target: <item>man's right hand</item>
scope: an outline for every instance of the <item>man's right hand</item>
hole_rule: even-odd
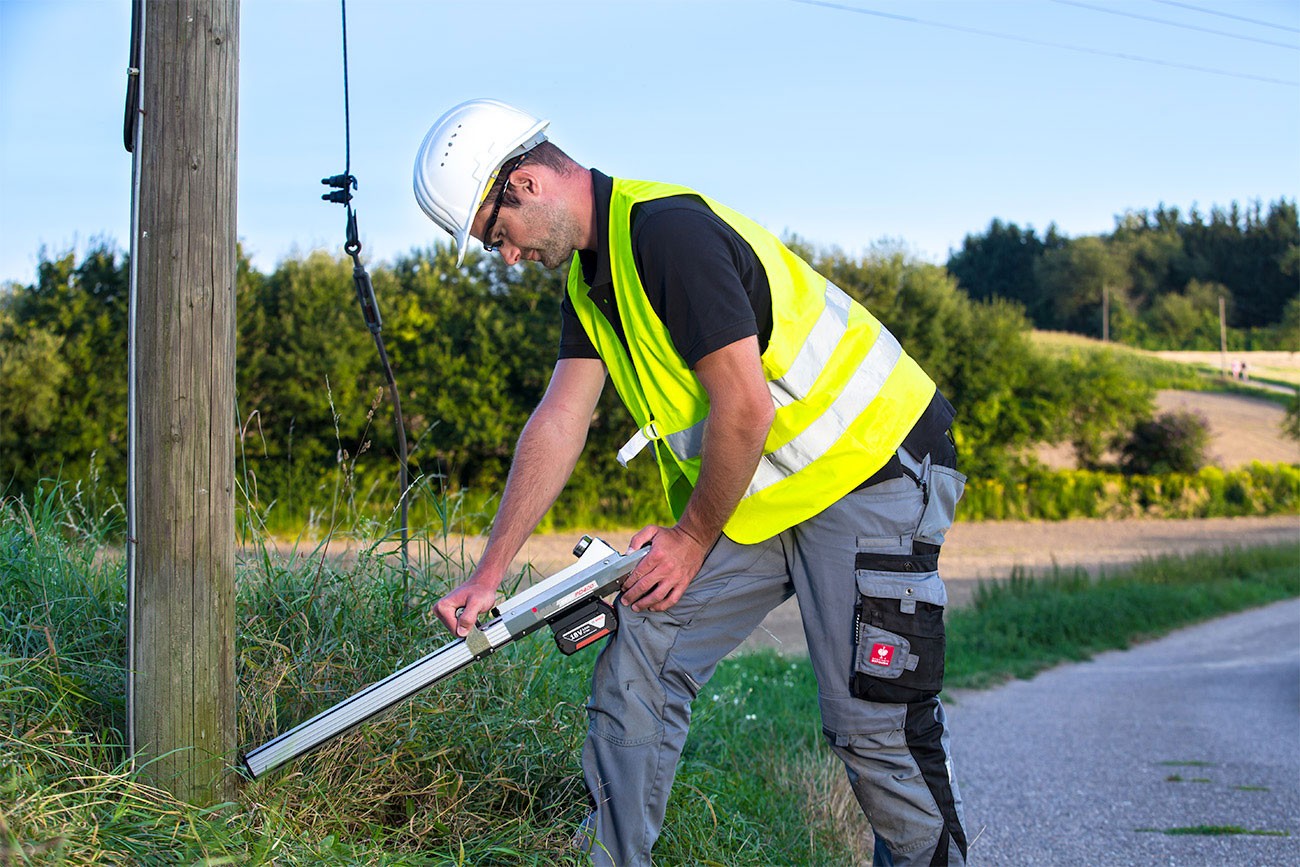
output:
[[[434,607],[434,612],[440,621],[458,637],[464,638],[476,624],[479,614],[492,608],[495,602],[497,585],[477,578],[471,577],[441,599]]]

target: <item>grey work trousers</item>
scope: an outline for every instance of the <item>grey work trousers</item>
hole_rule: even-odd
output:
[[[818,688],[823,730],[837,756],[844,762],[852,788],[877,837],[877,864],[963,864],[966,847],[960,796],[953,776],[943,709],[936,697],[901,704],[869,701],[851,695],[853,669],[870,669],[855,652],[860,585],[870,591],[874,577],[895,588],[904,610],[918,598],[947,602],[938,572],[918,573],[914,564],[895,574],[862,571],[863,558],[882,554],[903,564],[922,537],[937,552],[965,478],[899,451],[911,474],[855,491],[822,513],[762,543],[744,546],[721,537],[679,602],[666,612],[636,612],[620,606],[621,625],[596,660],[582,764],[594,809],[577,841],[598,865],[645,867],[661,829],[670,790],[689,726],[692,701],[725,655],[737,647],[776,605],[796,593]]]

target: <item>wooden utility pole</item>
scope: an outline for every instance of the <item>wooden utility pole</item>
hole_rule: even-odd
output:
[[[145,780],[188,802],[209,803],[230,796],[236,739],[234,656],[234,386],[236,243],[236,155],[239,0],[153,0],[144,4],[135,163],[130,350],[128,573],[130,585],[129,738],[137,769]]]

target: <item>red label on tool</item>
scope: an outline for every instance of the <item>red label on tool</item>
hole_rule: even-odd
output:
[[[877,643],[873,645],[871,655],[869,660],[871,664],[887,667],[891,665],[895,648],[890,645]]]

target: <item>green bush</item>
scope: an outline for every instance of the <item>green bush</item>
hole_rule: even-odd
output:
[[[1291,439],[1300,441],[1300,389],[1296,389],[1287,402],[1286,412],[1283,423],[1283,431]]]
[[[1126,475],[1190,474],[1199,471],[1207,462],[1206,454],[1210,438],[1208,422],[1202,414],[1188,411],[1171,411],[1136,423],[1121,450],[1121,467]]]

